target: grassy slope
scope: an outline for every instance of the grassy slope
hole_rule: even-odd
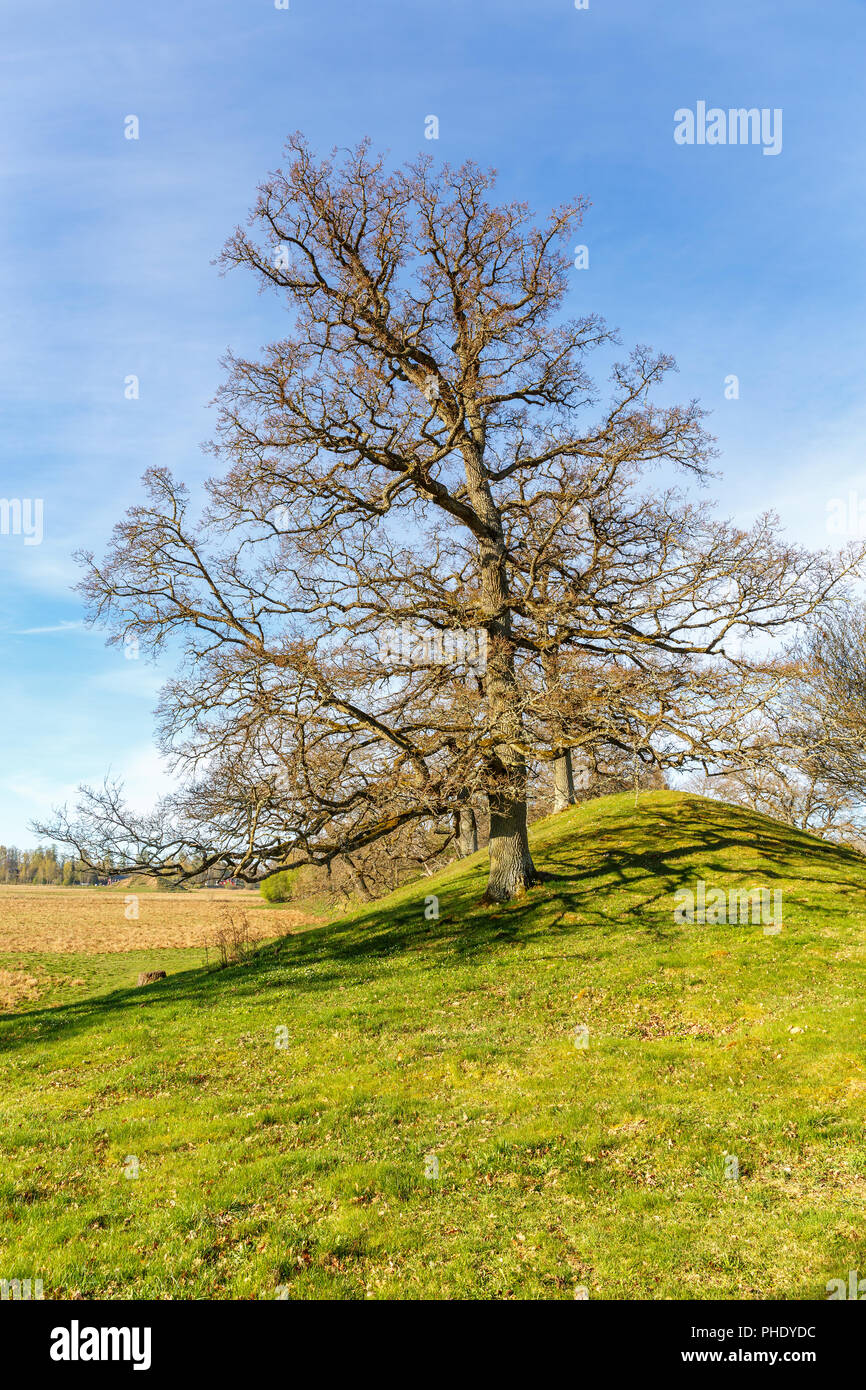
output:
[[[523,901],[495,911],[482,905],[483,854],[326,928],[266,946],[252,964],[217,974],[185,969],[146,991],[124,989],[3,1020],[0,1276],[43,1277],[46,1296],[274,1297],[280,1285],[293,1297],[568,1297],[579,1283],[600,1298],[825,1298],[826,1280],[865,1266],[863,975],[866,860],[758,816],[674,792],[604,799],[536,825],[533,850],[548,878]],[[773,937],[757,926],[675,925],[673,891],[700,878],[727,887],[760,883],[784,889],[784,929]],[[423,896],[435,890],[442,906],[439,921],[424,920]],[[725,1178],[724,1153],[738,1156],[740,1180]],[[424,1177],[429,1152],[439,1156],[439,1179]],[[575,1047],[574,1029],[589,1026],[589,1049]],[[138,1156],[140,1176],[124,1177],[125,1156]],[[287,1050],[274,1047],[277,1026],[288,1028]]]

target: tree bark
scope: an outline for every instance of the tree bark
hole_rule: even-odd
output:
[[[485,898],[492,902],[503,902],[519,896],[538,880],[528,844],[526,800],[506,793],[490,795],[490,866],[488,883]]]
[[[348,869],[350,877],[355,888],[358,896],[363,902],[369,902],[373,901],[373,895],[368,887],[364,877],[348,854],[343,856]]]
[[[455,813],[457,836],[458,857],[463,858],[475,853],[478,848],[478,842],[477,823],[474,809],[470,806],[461,806]]]
[[[485,897],[489,901],[504,901],[523,892],[537,879],[527,839],[527,771],[521,695],[516,674],[507,550],[501,513],[496,505],[484,466],[484,427],[479,416],[469,410],[470,441],[464,440],[464,459],[468,498],[487,531],[478,541],[481,592],[487,641],[484,686],[493,741],[487,767],[494,790],[488,793],[490,809],[490,873]],[[476,364],[470,366],[470,379],[474,379]]]
[[[559,812],[574,804],[576,800],[575,792],[571,749],[567,748],[558,752],[554,760],[553,766],[554,780],[554,812]]]

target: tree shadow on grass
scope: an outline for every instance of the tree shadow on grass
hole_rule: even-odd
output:
[[[399,893],[395,901],[381,900],[330,926],[282,938],[259,948],[246,964],[222,970],[188,969],[150,986],[125,988],[65,1005],[0,1016],[0,1052],[111,1025],[118,1016],[140,1007],[156,1012],[216,1007],[230,993],[239,1001],[274,995],[311,996],[365,980],[371,963],[423,955],[423,970],[438,971],[504,947],[521,950],[543,939],[561,941],[594,931],[600,950],[627,926],[657,940],[676,936],[682,929],[673,919],[674,894],[681,888],[693,888],[698,877],[732,886],[734,878],[796,894],[797,884],[808,885],[813,899],[817,884],[838,901],[821,901],[820,913],[845,918],[854,904],[840,900],[845,893],[860,896],[866,911],[866,857],[739,808],[673,792],[642,799],[639,810],[624,820],[621,797],[566,813],[562,821],[550,817],[536,828],[542,881],[519,900],[498,906],[483,905],[482,855]],[[439,919],[425,917],[425,905],[434,890],[439,899]],[[744,864],[744,850],[755,854]]]

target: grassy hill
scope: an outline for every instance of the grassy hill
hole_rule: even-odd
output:
[[[248,964],[217,973],[184,967],[147,990],[93,987],[84,1002],[38,1005],[1,1021],[0,1276],[43,1278],[45,1297],[572,1297],[584,1285],[591,1298],[823,1298],[827,1280],[866,1268],[866,1182],[863,964],[866,947],[866,859],[761,817],[681,793],[609,797],[536,824],[532,845],[545,882],[522,901],[500,909],[482,906],[485,858],[482,853],[331,925],[267,945]],[[676,923],[673,893],[699,880],[726,888],[762,885],[783,890],[783,927]],[[439,920],[425,920],[424,900],[439,896]]]

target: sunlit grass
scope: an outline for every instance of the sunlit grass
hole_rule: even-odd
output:
[[[247,965],[208,974],[185,952],[160,952],[171,978],[140,991],[121,983],[124,956],[65,959],[62,974],[89,972],[82,997],[48,995],[0,1024],[3,1052],[0,1277],[42,1277],[46,1296],[310,1298],[567,1297],[583,1284],[592,1298],[817,1298],[829,1279],[866,1267],[863,978],[866,860],[756,816],[674,792],[606,798],[540,823],[532,837],[543,884],[506,908],[483,907],[484,854],[414,884],[334,925],[268,945]],[[675,924],[674,891],[700,878],[723,887],[763,885],[783,890],[784,927],[766,936],[761,926]],[[425,897],[439,897],[439,920],[424,918]],[[726,1177],[726,1154],[737,1159],[739,1178]],[[588,1028],[588,1048],[575,1046],[580,1027]]]

